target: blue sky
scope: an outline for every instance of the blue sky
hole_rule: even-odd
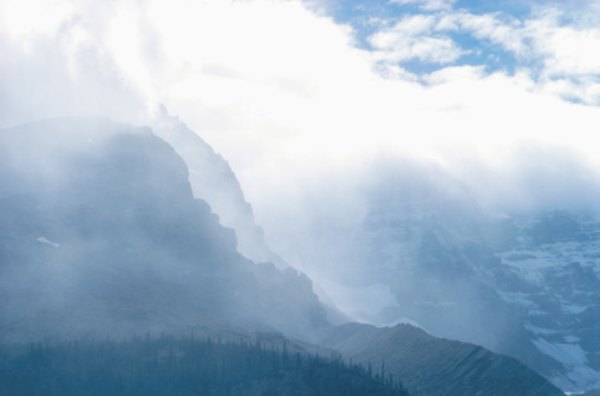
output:
[[[357,45],[372,52],[381,49],[374,45],[374,36],[383,30],[392,31],[395,24],[404,21],[421,17],[441,20],[451,18],[463,20],[451,29],[437,27],[418,33],[417,38],[426,37],[437,40],[439,49],[448,52],[446,57],[404,55],[395,61],[398,66],[415,75],[426,74],[450,66],[470,65],[483,67],[489,73],[499,71],[511,74],[525,68],[536,78],[543,74],[545,57],[537,52],[533,41],[541,39],[533,31],[523,32],[530,25],[545,18],[553,20],[554,28],[573,28],[577,29],[596,28],[598,20],[593,11],[598,11],[598,2],[586,0],[563,2],[520,0],[493,1],[487,0],[474,1],[470,0],[354,0],[348,1],[330,0],[320,3],[336,21],[353,27]],[[516,41],[522,41],[524,48],[519,52],[507,48],[502,39],[489,37],[493,29],[504,29],[513,29]],[[399,45],[407,45],[406,37],[413,33],[408,28],[396,30],[396,34],[406,39],[399,41]],[[598,72],[586,73],[587,79],[597,80]],[[568,80],[576,82],[579,80],[567,72],[562,75]],[[577,95],[565,94],[566,99],[575,100]],[[435,53],[436,49],[433,42],[431,51]],[[591,48],[591,51],[600,51],[600,48]]]
[[[449,9],[424,9],[420,3],[409,3],[405,4],[393,3],[388,0],[374,0],[372,1],[337,1],[330,10],[336,21],[351,25],[356,31],[357,42],[365,49],[372,49],[373,47],[369,42],[368,38],[375,33],[383,26],[390,25],[399,20],[416,15],[434,15],[447,12],[451,10],[465,10],[474,14],[501,13],[511,17],[522,18],[529,16],[531,7],[522,1],[510,1],[502,2],[502,8],[498,9],[499,2],[489,1],[458,1],[451,5]],[[504,51],[500,47],[483,43],[467,32],[447,32],[446,35],[460,47],[469,52],[462,55],[455,61],[449,64],[461,64],[484,65],[490,71],[501,69],[510,71],[514,71],[516,59],[513,55]],[[406,69],[415,73],[424,72],[428,73],[439,68],[434,62],[421,61],[417,59],[410,59],[400,64]]]

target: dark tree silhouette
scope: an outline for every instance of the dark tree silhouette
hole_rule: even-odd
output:
[[[264,347],[258,344],[224,342],[207,339],[199,340],[193,338],[179,339],[168,337],[153,339],[146,337],[126,341],[74,342],[48,345],[34,344],[26,348],[4,348],[0,353],[0,394],[29,396],[113,395],[132,396],[142,395],[263,396],[337,396],[371,395],[400,396],[407,394],[399,383],[392,379],[370,373],[361,366],[346,363],[336,356],[327,357],[289,352],[286,345],[280,348]]]

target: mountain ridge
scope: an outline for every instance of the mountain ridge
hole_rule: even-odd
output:
[[[408,324],[401,324],[394,327],[380,328],[363,324],[352,323],[324,330],[320,335],[319,342],[341,351],[347,359],[379,367],[401,380],[408,391],[413,395],[449,396],[454,395],[509,395],[522,394],[543,396],[562,395],[562,391],[549,383],[540,375],[530,370],[516,359],[492,353],[477,345],[433,337],[421,329]]]
[[[173,148],[146,128],[135,128],[103,119],[61,119],[35,123],[0,131],[0,232],[0,343],[86,338],[121,337],[146,334],[182,334],[207,325],[243,328],[247,331],[282,332],[285,337],[321,343],[329,348],[338,338],[330,341],[316,335],[338,331],[328,322],[325,309],[315,294],[309,278],[291,268],[279,269],[272,264],[256,263],[238,254],[234,230],[223,227],[207,203],[194,197],[185,162]],[[493,394],[495,383],[484,371],[477,379],[479,388]],[[481,354],[503,366],[508,360],[481,348]],[[398,343],[393,339],[386,340],[383,351],[397,351]],[[520,366],[524,379],[537,378],[526,366]],[[389,330],[369,328],[369,337],[375,337]],[[461,371],[444,372],[444,381],[449,381]],[[423,364],[433,365],[437,356],[433,352]],[[530,386],[528,382],[515,377],[523,388]],[[416,336],[408,331],[406,341],[411,342]],[[341,353],[349,356],[347,348],[340,348]],[[437,340],[443,345],[449,345],[447,340]]]

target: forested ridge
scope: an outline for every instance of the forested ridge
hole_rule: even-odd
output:
[[[42,395],[46,396],[97,395],[171,395],[175,396],[192,395],[215,396],[251,395],[270,396],[282,395],[306,396],[311,395],[336,396],[368,395],[399,396],[407,394],[399,383],[373,369],[343,362],[338,356],[326,357],[288,351],[285,345],[279,348],[259,343],[233,342],[207,339],[162,337],[157,339],[148,337],[119,341],[82,341],[48,344],[38,343],[20,347],[2,348],[0,358],[0,395]]]

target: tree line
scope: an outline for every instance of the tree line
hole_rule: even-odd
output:
[[[253,342],[236,342],[207,339],[163,337],[155,338],[146,337],[117,341],[78,341],[48,344],[39,343],[19,348],[0,348],[0,395],[43,396],[107,395],[138,396],[166,395],[173,396],[193,396],[289,396],[403,396],[407,394],[400,383],[389,376],[385,377],[383,368],[375,374],[371,368],[345,362],[338,356],[323,356],[289,351],[285,343],[280,347]]]

